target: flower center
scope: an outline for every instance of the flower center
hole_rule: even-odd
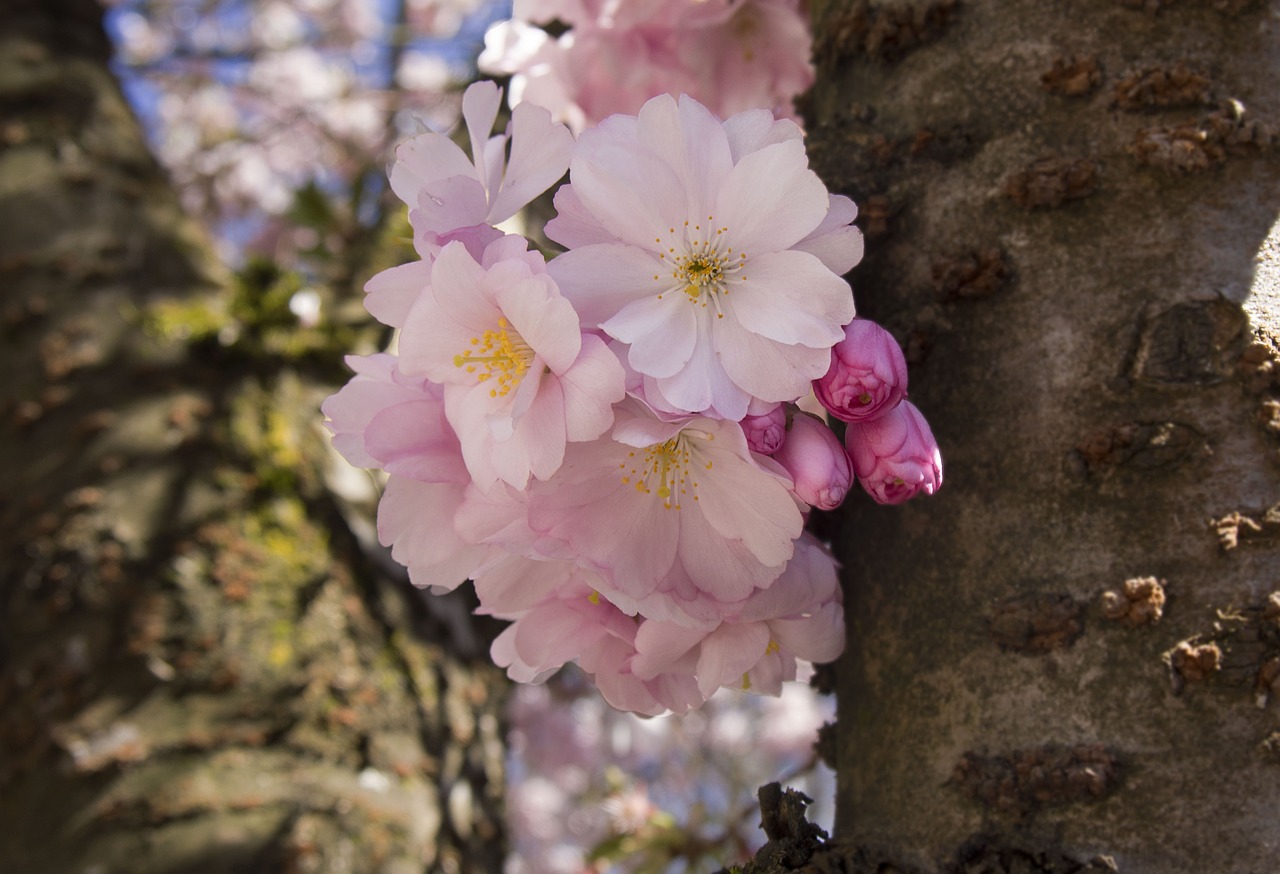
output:
[[[719,296],[729,294],[731,280],[746,281],[746,276],[742,274],[748,256],[743,252],[734,253],[733,247],[727,244],[728,227],[714,227],[714,216],[708,216],[705,230],[702,223],[685,222],[682,228],[669,228],[666,240],[661,236],[655,237],[655,241],[661,248],[659,254],[660,260],[671,267],[670,275],[654,274],[654,280],[664,285],[658,296],[677,291],[683,292],[691,302],[704,307],[713,306],[721,319]]]
[[[454,356],[454,364],[468,373],[475,373],[478,384],[493,379],[495,384],[489,390],[490,397],[504,397],[519,384],[534,358],[534,352],[504,318],[499,317],[497,330],[486,330],[481,336],[471,338],[469,342],[472,348],[465,353]]]
[[[662,500],[664,508],[680,510],[682,497],[693,491],[693,501],[699,500],[696,491],[698,483],[691,474],[693,459],[688,439],[682,434],[661,443],[653,444],[643,449],[630,451],[625,461],[618,465],[623,472],[622,483],[632,485],[640,494],[653,495]],[[710,470],[712,465],[709,461],[705,467]]]

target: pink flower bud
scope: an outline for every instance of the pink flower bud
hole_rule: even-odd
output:
[[[914,405],[905,401],[873,421],[851,423],[846,430],[846,443],[855,473],[864,489],[879,503],[890,504],[902,503],[920,492],[931,494],[942,484],[942,464],[939,448],[924,417]]]
[[[786,407],[780,404],[768,413],[761,415],[749,415],[743,418],[741,424],[751,451],[772,456],[783,444],[786,438]]]
[[[823,510],[831,510],[840,505],[852,483],[853,477],[849,458],[839,440],[826,424],[816,417],[797,411],[793,416],[786,440],[772,457],[793,477],[795,495],[806,503]]]
[[[895,339],[883,328],[871,320],[855,319],[845,327],[845,339],[833,346],[831,364],[826,374],[813,382],[816,396],[831,414],[845,422],[865,422],[877,418],[898,405],[906,395],[908,378],[905,358]]]

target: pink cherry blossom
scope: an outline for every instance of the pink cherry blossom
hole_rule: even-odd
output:
[[[830,350],[855,312],[850,289],[817,255],[792,248],[821,225],[831,203],[823,184],[809,168],[796,127],[752,112],[721,122],[692,98],[661,96],[647,102],[637,117],[615,116],[582,135],[571,165],[572,198],[581,206],[574,219],[580,226],[590,220],[615,240],[579,246],[554,259],[549,268],[587,326],[596,326],[626,345],[629,366],[652,381],[654,393],[672,408],[740,420],[754,401],[769,404],[794,399],[808,391],[807,383],[828,370]],[[556,222],[551,222],[547,234],[558,240]]]
[[[753,457],[738,423],[697,417],[668,422],[658,418],[636,400],[619,403],[613,437],[569,445],[563,466],[552,480],[530,486],[529,523],[548,540],[563,542],[582,563],[602,575],[601,591],[624,612],[706,627],[719,621],[727,604],[737,603],[778,577],[790,556],[802,525],[800,510],[789,492],[787,474],[762,455]]]
[[[476,261],[460,242],[446,244],[432,266],[430,290],[415,301],[405,320],[400,341],[400,369],[444,384],[445,414],[460,438],[466,466],[481,489],[499,480],[523,489],[531,476],[546,480],[560,467],[566,442],[591,440],[603,433],[613,421],[612,404],[623,398],[623,368],[598,336],[582,333],[572,305],[559,292],[537,257],[532,263],[523,253],[486,265]]]
[[[921,492],[931,495],[942,483],[942,463],[939,448],[924,417],[912,403],[905,401],[881,417],[865,422],[851,423],[846,430],[846,443],[855,472],[861,485],[878,503],[893,504],[901,503]]]
[[[631,673],[643,681],[670,673],[693,674],[701,694],[707,698],[720,686],[773,695],[779,694],[782,680],[795,679],[797,658],[818,662],[833,661],[844,648],[844,627],[836,565],[829,552],[808,533],[797,542],[795,554],[778,580],[765,590],[756,593],[713,630],[693,629],[666,622],[647,620],[640,625],[635,637],[636,656],[630,662]]]
[[[504,558],[506,550],[479,543],[456,528],[455,519],[462,506],[470,484],[457,439],[445,419],[441,388],[420,378],[408,377],[397,368],[394,356],[380,354],[363,358],[352,356],[346,360],[357,374],[345,387],[322,405],[336,449],[356,466],[381,467],[390,473],[378,510],[378,533],[383,545],[392,547],[392,557],[408,568],[411,580],[418,585],[451,590],[485,565]],[[522,509],[512,509],[507,515],[521,515]]]
[[[785,405],[779,404],[768,412],[760,415],[747,415],[741,422],[748,444],[752,451],[772,456],[784,443],[787,433],[787,409]]]
[[[579,659],[610,636],[617,637],[628,645],[634,640],[636,624],[633,619],[620,611],[576,575],[572,563],[548,562],[551,572],[561,575],[562,580],[531,607],[519,614],[515,621],[496,638],[490,650],[495,663],[507,669],[509,676],[518,682],[539,682],[568,662]]]
[[[792,476],[794,494],[800,499],[821,510],[833,510],[841,504],[853,480],[850,461],[843,445],[825,422],[804,412],[796,411],[792,417],[785,441],[772,457]]]
[[[389,176],[392,189],[409,207],[415,245],[424,258],[430,258],[451,240],[462,239],[478,260],[478,250],[498,236],[488,228],[507,219],[562,177],[567,167],[573,143],[572,136],[564,126],[553,122],[547,110],[526,103],[513,110],[510,135],[490,136],[502,96],[495,83],[482,80],[469,86],[463,97],[463,111],[471,146],[471,159],[449,137],[433,132],[423,133],[398,146]]]
[[[845,327],[845,338],[833,347],[830,367],[825,375],[814,381],[814,392],[825,408],[835,417],[847,422],[865,422],[879,417],[899,404],[906,395],[908,382],[907,365],[901,349],[891,334],[876,323],[865,319],[855,319]]]
[[[418,298],[429,294],[432,260],[419,260],[391,267],[375,275],[365,285],[365,308],[378,320],[392,327],[403,329],[410,309]],[[487,269],[504,260],[522,260],[535,272],[545,272],[545,261],[540,253],[528,250],[528,240],[516,235],[505,235],[495,229],[486,227],[492,234],[471,235],[472,229],[443,236],[441,246],[453,241],[460,242],[471,256]]]
[[[545,106],[579,132],[614,113],[636,113],[647,99],[662,93],[688,93],[723,116],[755,107],[767,107],[787,116],[793,112],[792,99],[812,83],[811,40],[807,20],[797,0],[659,0],[637,3],[557,1],[515,4],[514,19],[490,30],[479,64],[486,72],[513,76],[510,96],[513,106],[528,101]],[[545,23],[555,19],[571,27],[555,40],[529,22]]]

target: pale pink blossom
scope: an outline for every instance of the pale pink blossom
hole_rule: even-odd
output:
[[[382,468],[390,473],[378,510],[379,541],[392,548],[392,557],[407,567],[412,581],[417,585],[453,589],[479,569],[504,557],[506,551],[466,536],[454,525],[471,483],[462,458],[461,446],[445,418],[441,387],[399,371],[394,356],[380,354],[366,357],[349,356],[347,361],[357,376],[322,405],[335,448],[356,466]],[[523,510],[512,505],[508,516],[522,516]]]
[[[568,570],[562,582],[516,618],[493,642],[490,653],[498,666],[507,669],[508,676],[519,682],[541,682],[565,664],[583,657],[610,637],[618,638],[628,645],[634,640],[636,622],[616,608],[596,590],[572,574],[572,564],[554,563],[553,571]]]
[[[484,229],[507,219],[562,177],[567,167],[574,139],[564,126],[553,122],[545,109],[525,104],[513,111],[509,135],[490,136],[502,96],[494,82],[482,81],[469,86],[463,97],[463,111],[471,146],[471,158],[447,136],[433,132],[423,133],[399,145],[389,174],[392,190],[409,206],[415,245],[424,259],[432,256],[459,233],[478,238],[481,245],[488,242]]]
[[[843,337],[842,327],[854,317],[849,286],[815,255],[792,247],[817,229],[830,209],[829,195],[809,166],[795,126],[751,113],[722,122],[692,98],[661,96],[646,103],[638,117],[615,116],[582,135],[571,166],[572,197],[581,208],[574,216],[579,225],[590,220],[615,239],[576,247],[554,259],[549,269],[588,327],[596,326],[626,344],[629,367],[653,381],[653,394],[675,409],[740,420],[754,401],[770,404],[792,400],[808,391],[808,383],[828,370],[831,347]],[[559,239],[554,220],[546,228],[552,239]]]
[[[556,0],[515,5],[512,21],[498,24],[486,36],[486,47],[478,62],[484,71],[512,76],[511,105],[535,101],[579,132],[612,114],[637,112],[646,100],[661,93],[688,93],[724,117],[753,107],[767,107],[787,116],[793,112],[792,99],[812,83],[811,40],[806,16],[796,0],[661,0],[621,3],[596,0]],[[530,23],[547,23],[555,18],[571,28],[554,39]]]
[[[855,472],[861,485],[878,503],[893,504],[901,503],[921,492],[932,495],[942,483],[942,463],[939,448],[924,417],[912,403],[904,401],[891,411],[871,421],[849,424],[846,430],[846,443]]]
[[[844,446],[823,420],[797,410],[791,417],[785,441],[772,457],[792,476],[794,494],[801,500],[821,510],[833,510],[842,503],[853,480],[851,465]]]
[[[747,415],[741,422],[748,444],[752,451],[771,456],[782,447],[787,435],[787,407],[783,404],[779,404],[768,412],[760,415]]]
[[[799,508],[789,492],[790,478],[768,458],[752,455],[738,423],[693,416],[671,422],[659,419],[635,399],[619,403],[612,437],[569,445],[562,468],[549,482],[532,484],[529,500],[529,524],[549,541],[562,541],[581,563],[602,575],[601,591],[625,612],[705,627],[717,623],[726,608],[774,581],[790,558],[803,522]]]
[[[522,490],[531,476],[546,480],[560,467],[566,442],[594,440],[613,423],[612,404],[624,398],[623,371],[601,338],[581,332],[575,311],[537,260],[531,262],[524,252],[488,265],[476,261],[460,242],[447,244],[433,264],[429,292],[418,297],[407,314],[400,340],[400,368],[407,373],[425,376],[444,385],[445,414],[461,440],[463,457],[474,481],[483,489],[500,480]]]
[[[593,576],[574,569],[568,562],[544,562],[549,571],[538,582],[560,575],[560,584],[548,588],[539,586],[541,596],[495,639],[490,650],[495,663],[517,682],[542,682],[563,665],[574,660],[591,677],[605,698],[616,708],[654,716],[670,711],[683,713],[704,701],[692,676],[668,671],[664,676],[640,679],[630,671],[638,620],[622,612],[592,586]],[[481,584],[493,594],[488,582]]]
[[[819,400],[833,416],[847,422],[864,422],[877,418],[897,406],[906,395],[908,384],[907,364],[901,349],[891,334],[873,321],[856,318],[845,327],[845,338],[834,346],[831,353],[831,365],[825,375],[814,381],[814,391]]]
[[[852,224],[857,216],[857,207],[848,196],[832,194],[829,198],[829,208],[826,216],[816,229],[796,244],[793,248],[811,253],[817,257],[834,273],[844,275],[861,261],[864,251],[864,241],[860,230]]]
[[[364,303],[367,310],[381,322],[395,328],[403,328],[411,308],[417,299],[429,293],[432,265],[431,260],[418,260],[388,268],[377,274],[366,282]],[[488,226],[462,230],[446,236],[450,237],[442,245],[452,241],[460,242],[481,266],[488,269],[505,260],[523,260],[533,272],[545,271],[545,261],[539,252],[529,250],[527,240],[517,235],[508,235]]]
[[[844,647],[842,600],[834,558],[808,533],[797,542],[794,556],[775,584],[751,596],[739,609],[726,614],[726,620],[712,630],[688,628],[673,623],[645,620],[635,634],[636,655],[630,662],[631,673],[640,680],[650,680],[668,673],[694,675],[701,695],[708,697],[720,686],[771,695],[779,695],[782,681],[796,678],[796,658],[818,662],[833,661]]]

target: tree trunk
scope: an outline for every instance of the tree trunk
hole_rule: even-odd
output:
[[[94,0],[9,0],[0,7],[0,355],[5,372],[0,402],[0,869],[27,874],[74,872],[495,871],[501,867],[502,679],[463,623],[446,621],[362,552],[324,478],[328,455],[317,407],[331,388],[314,376],[317,361],[338,362],[341,349],[299,354],[278,327],[254,322],[266,305],[213,266],[209,246],[180,214],[107,67],[109,48]]]
[[[946,482],[938,496],[891,508],[850,498],[842,535],[850,645],[838,668],[838,836],[850,870],[909,872],[1123,872],[1127,874],[1257,873],[1276,870],[1280,844],[1280,507],[1280,411],[1276,356],[1280,335],[1280,169],[1272,133],[1280,123],[1280,4],[1245,0],[1003,0],[999,2],[814,0],[820,81],[805,107],[815,168],[861,205],[868,257],[851,275],[861,312],[895,331],[912,360],[911,397],[929,418],[943,451]]]

